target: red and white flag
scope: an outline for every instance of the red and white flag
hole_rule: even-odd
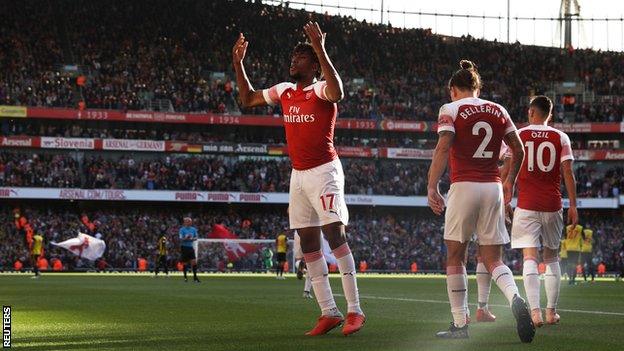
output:
[[[64,248],[78,256],[90,260],[95,260],[101,257],[106,249],[106,245],[104,241],[80,232],[79,232],[77,237],[59,243],[53,242],[51,244]]]
[[[225,242],[224,245],[229,261],[237,261],[242,258],[255,251],[257,246],[252,244],[246,243],[240,243],[232,241],[230,242]],[[215,224],[212,229],[212,232],[208,236],[209,238],[218,239],[239,239],[237,235],[228,230],[225,226],[219,224]]]

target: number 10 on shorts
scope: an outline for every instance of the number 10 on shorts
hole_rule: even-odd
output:
[[[334,208],[334,202],[335,194],[325,194],[319,197],[324,211],[333,210]]]

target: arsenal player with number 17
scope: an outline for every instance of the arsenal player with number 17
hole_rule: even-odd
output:
[[[345,336],[359,331],[365,323],[365,316],[360,307],[354,260],[346,239],[345,227],[348,223],[349,216],[344,197],[344,171],[333,144],[334,130],[337,113],[337,104],[344,96],[342,83],[325,50],[325,36],[318,24],[310,22],[303,27],[310,43],[299,43],[292,52],[289,73],[294,83],[284,82],[263,90],[254,90],[245,72],[243,61],[249,43],[241,32],[233,48],[233,61],[242,106],[247,107],[281,104],[288,149],[292,164],[289,199],[289,216],[290,228],[297,230],[300,236],[302,249],[316,298],[322,313],[315,327],[305,334],[312,336],[322,335],[344,323],[342,332]],[[335,302],[328,279],[328,266],[321,250],[321,228],[337,260],[343,287],[348,306],[348,313],[345,321]],[[322,76],[325,80],[318,80]]]

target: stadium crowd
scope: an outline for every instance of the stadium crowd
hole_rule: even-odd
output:
[[[283,157],[265,158],[221,156],[217,155],[163,155],[155,157],[148,154],[114,155],[107,153],[88,153],[82,159],[79,155],[40,153],[6,152],[0,152],[0,186],[106,189],[187,190],[259,192],[288,192],[291,168],[290,161]],[[346,177],[345,190],[347,194],[412,196],[426,194],[427,170],[427,161],[400,161],[388,159],[366,159],[344,158],[342,162]],[[624,169],[620,166],[598,167],[589,163],[579,163],[576,168],[577,190],[579,197],[618,197],[624,182]],[[448,187],[448,179],[444,179],[443,189]]]
[[[195,156],[166,156],[151,158],[127,156],[112,157],[108,155],[88,156],[80,163],[68,154],[32,154],[1,152],[0,157],[0,186],[29,187],[91,188],[106,189],[188,190],[219,191],[266,192],[288,192],[291,165],[288,159],[278,158],[270,160],[258,159],[240,160],[234,157],[212,156],[205,157]],[[424,194],[426,182],[426,171],[421,162],[397,162],[377,160],[347,159],[343,161],[347,178],[347,193],[358,194],[398,195],[403,196]]]
[[[433,35],[430,30],[404,29],[361,22],[349,17],[316,15],[282,6],[271,6],[242,0],[204,3],[166,0],[125,2],[121,1],[60,1],[44,6],[30,0],[10,3],[4,8],[13,18],[1,25],[0,48],[15,55],[4,55],[0,60],[0,100],[1,104],[41,106],[76,106],[82,100],[88,108],[124,109],[146,109],[153,98],[169,101],[175,111],[238,113],[236,90],[231,79],[230,49],[238,32],[244,32],[251,42],[247,60],[250,77],[256,88],[267,87],[286,79],[290,48],[304,39],[301,26],[313,16],[328,33],[328,50],[345,83],[347,96],[340,106],[341,116],[378,119],[385,118],[420,120],[434,120],[440,105],[448,100],[445,84],[458,59],[468,57],[479,65],[485,83],[481,96],[506,105],[513,116],[525,116],[520,97],[546,91],[554,81],[562,80],[566,60],[571,60],[581,80],[598,94],[621,94],[624,85],[618,63],[622,54],[585,51],[566,52],[558,49],[492,42],[466,37],[456,38]],[[611,104],[584,105],[577,110],[579,120],[602,121],[621,121],[624,114],[624,101]],[[279,107],[267,107],[242,111],[246,113],[279,114]],[[71,66],[62,70],[61,62]],[[71,12],[71,17],[56,15]],[[29,28],[27,35],[22,28]]]
[[[610,167],[606,169],[600,170],[588,163],[589,164],[582,164],[576,167],[575,174],[577,182],[577,195],[580,197],[599,197],[603,198],[610,197],[618,197],[620,194],[620,190],[624,184],[624,169],[620,166]]]
[[[30,154],[22,153],[0,152],[0,186],[29,187],[35,187],[78,188],[83,185],[79,169],[79,162],[72,157],[66,154],[57,154],[35,153]]]
[[[213,224],[221,224],[240,238],[259,239],[273,239],[288,228],[288,221],[285,209],[268,210],[222,209],[209,208],[201,209],[142,208],[138,209],[101,208],[83,211],[58,207],[44,209],[35,207],[24,209],[23,213],[27,216],[35,231],[44,237],[45,256],[50,260],[54,258],[61,259],[66,269],[93,268],[95,263],[76,258],[70,253],[49,243],[53,241],[59,242],[75,236],[77,231],[89,233],[106,241],[107,249],[103,258],[108,269],[136,269],[138,258],[145,258],[152,266],[155,260],[157,239],[164,234],[169,238],[169,254],[171,266],[177,261],[179,241],[178,232],[183,216],[191,215],[201,238],[205,238],[212,232]],[[411,263],[416,262],[420,270],[440,270],[444,268],[443,219],[418,214],[427,210],[411,214],[376,214],[371,210],[362,211],[354,210],[351,223],[346,229],[356,262],[365,260],[370,270],[404,271],[410,270]],[[618,270],[624,259],[624,243],[620,235],[624,227],[621,220],[598,215],[592,217],[588,227],[594,230],[595,245],[594,254],[597,262],[604,261],[609,270]],[[13,226],[12,207],[3,206],[0,218],[0,266],[6,270],[11,268],[16,260],[20,260],[28,267],[28,257],[23,240]],[[205,269],[222,269],[229,263],[225,251],[220,246],[211,245],[200,250],[200,268]],[[235,269],[262,269],[259,252],[252,250],[251,254],[234,263]],[[521,270],[522,263],[521,255],[516,251],[506,250],[505,262],[516,270]],[[80,219],[85,215],[96,226],[91,232]],[[471,259],[470,267],[474,266],[474,259]],[[474,250],[470,256],[474,258]]]
[[[87,157],[84,164],[85,178],[85,187],[92,188],[149,189],[227,191],[262,192],[285,192],[289,185],[289,163],[285,161],[243,160],[221,157],[167,157],[147,160],[136,160],[131,157],[123,156],[117,159],[99,157]]]
[[[83,167],[85,174],[85,188],[92,188],[195,190],[217,191],[270,192],[288,192],[291,166],[289,159],[281,158],[270,160],[239,160],[235,158],[214,156],[204,157],[174,157],[168,156],[155,159],[140,160],[125,156],[114,159],[99,156],[86,158]],[[422,162],[397,162],[377,160],[343,159],[346,178],[346,192],[351,194],[384,195],[395,195],[404,196],[424,194],[426,189],[426,167],[422,167]]]

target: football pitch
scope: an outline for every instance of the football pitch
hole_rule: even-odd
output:
[[[563,281],[560,303],[561,325],[539,328],[532,345],[520,344],[516,334],[514,320],[504,298],[496,286],[492,286],[491,309],[498,318],[495,323],[471,323],[469,340],[440,340],[435,338],[435,331],[447,328],[451,319],[444,278],[434,277],[359,275],[359,282],[362,304],[369,320],[362,331],[346,338],[337,329],[322,337],[305,337],[304,332],[312,328],[319,313],[315,300],[301,298],[303,283],[292,276],[283,281],[276,280],[272,275],[201,275],[202,284],[184,283],[179,274],[169,278],[135,274],[49,274],[36,281],[26,274],[0,274],[0,304],[12,306],[12,347],[21,350],[255,350],[332,350],[545,350],[622,350],[624,346],[624,283],[609,281],[581,284],[570,287]],[[476,299],[476,282],[471,278],[469,288],[471,310],[474,315]],[[333,292],[340,295],[342,291],[338,275],[331,278]],[[340,308],[346,313],[346,303],[342,295],[336,297]]]

